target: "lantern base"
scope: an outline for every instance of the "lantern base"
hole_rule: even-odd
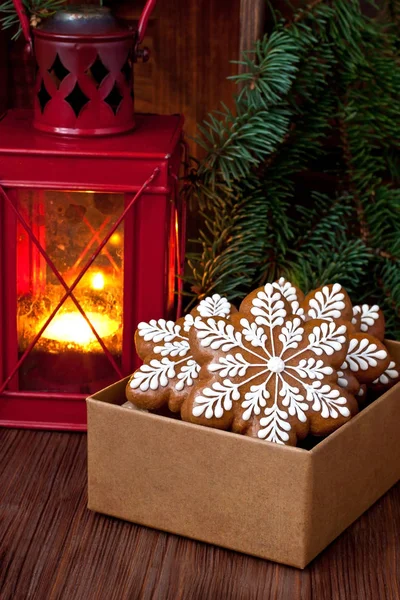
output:
[[[71,431],[86,431],[86,412],[85,395],[30,392],[23,393],[22,392],[4,392],[1,396],[0,427],[29,429]]]
[[[122,134],[132,132],[136,126],[134,119],[131,124],[117,127],[94,129],[80,129],[74,128],[54,127],[34,121],[33,125],[35,129],[44,133],[58,135],[79,137],[108,136],[120,135]]]
[[[116,374],[103,353],[96,354],[79,352],[67,350],[59,354],[53,354],[36,350],[28,356],[20,370],[19,381],[19,388],[20,392],[29,391],[46,391],[53,394],[81,394],[85,397],[94,392],[115,382]],[[113,357],[118,361],[120,357]]]

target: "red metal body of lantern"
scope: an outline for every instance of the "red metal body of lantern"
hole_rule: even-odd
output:
[[[57,12],[33,30],[33,45],[30,35],[29,23],[22,7],[22,0],[13,0],[21,20],[25,37],[33,49],[37,65],[37,72],[34,99],[34,126],[43,132],[72,135],[109,135],[125,132],[134,129],[133,63],[140,57],[146,60],[148,53],[138,48],[144,37],[147,24],[157,0],[148,0],[136,31],[132,31],[112,16],[109,9],[90,6],[68,7]]]
[[[171,316],[174,312],[176,275],[182,267],[184,230],[179,228],[184,221],[177,191],[178,175],[182,157],[182,117],[138,116],[135,132],[107,138],[62,137],[40,133],[33,128],[31,113],[23,111],[10,111],[0,122],[0,425],[84,430],[86,421],[85,396],[133,371],[137,363],[132,341],[138,321]]]

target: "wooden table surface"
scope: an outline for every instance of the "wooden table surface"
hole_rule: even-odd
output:
[[[396,486],[303,571],[279,565],[156,531],[90,512],[86,508],[86,436],[82,434],[56,433],[0,429],[0,600],[29,600],[77,599],[124,600],[148,599],[171,600],[185,599],[196,600],[354,600],[396,600],[400,598],[400,483]]]

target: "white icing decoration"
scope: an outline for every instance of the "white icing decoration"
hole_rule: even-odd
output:
[[[272,284],[266,284],[263,291],[258,292],[257,297],[253,299],[252,303],[251,314],[256,317],[255,321],[257,325],[264,325],[272,329],[282,325],[287,314],[282,299],[282,295],[278,292],[275,293]]]
[[[271,284],[267,284],[252,302],[251,312],[256,318],[253,324],[243,317],[236,330],[231,323],[210,318],[206,319],[196,318],[194,324],[201,347],[225,351],[225,356],[215,356],[207,369],[222,380],[215,380],[195,399],[191,414],[198,417],[203,415],[208,419],[222,417],[225,411],[231,410],[234,402],[239,400],[243,409],[242,419],[247,422],[254,415],[260,415],[262,409],[264,415],[260,420],[261,429],[258,433],[259,438],[283,444],[288,441],[291,427],[287,417],[296,416],[301,423],[307,421],[306,412],[310,409],[320,413],[323,418],[345,416],[350,416],[346,398],[342,396],[339,389],[321,381],[327,376],[334,374],[333,368],[323,358],[341,350],[346,341],[346,325],[326,321],[312,328],[306,343],[303,323],[299,316],[285,321],[288,315],[280,293],[275,291]],[[271,377],[275,377],[275,397],[271,406],[266,406],[270,395],[267,386]],[[280,353],[275,352],[274,331],[275,327],[282,327],[278,337],[282,345]],[[301,343],[305,347],[290,355]],[[315,356],[302,357],[305,352],[312,352]],[[265,347],[268,340],[271,346]]]
[[[273,288],[277,289],[288,302],[290,303],[298,300],[296,289],[294,286],[283,277],[282,277],[276,282],[272,283]]]
[[[200,369],[200,365],[193,359],[188,359],[187,364],[182,366],[181,371],[177,374],[178,381],[175,386],[175,390],[179,391],[183,390],[185,386],[189,386],[189,387],[193,385],[193,380],[197,379]]]
[[[299,316],[303,321],[305,318],[304,309],[299,307],[299,302],[296,288],[282,276],[278,281],[273,283],[272,286],[279,291],[282,295],[290,304],[292,310],[292,314]]]
[[[276,356],[272,356],[269,360],[267,364],[267,369],[273,373],[280,373],[284,371],[285,369],[285,363],[280,357]]]
[[[181,335],[181,327],[174,322],[161,319],[152,320],[148,323],[142,322],[138,324],[138,333],[147,342],[151,341],[157,344],[154,348],[154,353],[164,357],[160,360],[153,359],[147,364],[143,364],[134,374],[130,382],[130,386],[133,390],[138,388],[144,392],[151,390],[155,391],[161,387],[166,387],[172,378],[177,377],[177,381],[174,386],[176,391],[181,391],[186,387],[191,387],[198,376],[200,368],[190,353],[190,347],[187,338]],[[215,293],[211,298],[204,299],[199,305],[198,310],[206,316],[229,316],[231,307],[229,301]],[[189,314],[184,318],[183,329],[187,334],[194,323],[194,317]],[[167,357],[180,359],[173,362]],[[180,365],[180,369],[177,374],[176,367]]]
[[[247,421],[251,418],[252,414],[258,415],[262,412],[260,407],[265,407],[267,403],[266,401],[270,396],[269,392],[266,389],[266,385],[267,381],[265,381],[259,385],[253,385],[250,387],[250,391],[245,394],[245,398],[241,405],[242,407],[246,409],[242,416],[243,420]]]
[[[378,360],[384,360],[387,356],[387,352],[384,350],[378,350],[376,343],[370,343],[367,338],[363,338],[360,340],[356,338],[352,338],[349,345],[345,362],[343,364],[342,369],[350,368],[352,372],[365,371],[370,367],[376,367],[378,363]]]
[[[288,383],[281,377],[281,389],[279,395],[283,397],[282,404],[283,406],[288,407],[288,411],[289,415],[293,416],[297,416],[300,422],[306,422],[307,418],[305,412],[309,409],[309,405],[304,401],[304,396],[300,393],[300,389],[296,386],[292,386]]]
[[[340,351],[346,340],[345,334],[348,328],[344,325],[337,326],[335,322],[325,322],[318,326],[314,327],[312,333],[309,334],[309,349],[317,355],[320,356],[324,353],[330,356],[335,352]]]
[[[289,436],[288,432],[291,430],[291,426],[287,421],[288,417],[288,413],[280,409],[275,405],[265,408],[264,413],[266,416],[260,419],[260,423],[263,428],[258,431],[258,437],[267,441],[280,444],[283,444],[289,440]]]
[[[340,391],[337,389],[331,389],[329,385],[326,384],[321,386],[321,382],[313,382],[312,385],[307,386],[307,400],[314,402],[312,409],[317,412],[320,412],[322,418],[326,418],[330,417],[338,419],[339,413],[345,417],[349,417],[351,413],[347,406],[347,402],[346,398],[340,396]]]
[[[282,342],[283,347],[282,350],[282,354],[287,350],[291,348],[297,348],[299,343],[303,338],[304,330],[302,326],[302,322],[298,317],[292,320],[294,321],[289,321],[281,328],[281,332],[277,338]]]
[[[338,378],[337,382],[339,386],[343,388],[347,388],[348,386],[348,380],[346,379],[343,371],[339,371],[337,372]]]
[[[359,311],[361,315],[361,321],[360,330],[365,333],[372,327],[379,318],[379,306],[377,305],[370,306],[366,304],[362,304],[364,305],[359,306]]]
[[[363,388],[360,388],[359,393],[358,391],[357,396],[362,397],[364,395],[364,391]]]
[[[156,390],[160,387],[166,387],[168,384],[170,379],[175,376],[175,366],[177,363],[171,361],[166,357],[161,359],[161,361],[154,359],[151,360],[149,364],[143,364],[134,374],[129,386],[134,389],[140,388],[141,391]]]
[[[353,306],[353,317],[351,321],[352,324],[355,325],[357,324],[358,318],[357,320],[357,315],[361,313],[361,307],[357,305],[355,306]]]
[[[194,319],[192,315],[190,313],[186,315],[184,320],[183,327],[185,332],[189,332],[194,323]]]
[[[342,285],[335,283],[337,284],[333,284],[331,291],[328,286],[324,286],[321,291],[316,292],[314,296],[309,301],[308,316],[312,319],[320,319],[331,320],[339,318],[342,316],[342,311],[345,307],[345,302],[343,301],[345,297],[344,293],[342,291]]]
[[[373,381],[373,384],[377,384],[379,383],[384,385],[389,384],[390,380],[394,380],[398,378],[400,374],[399,373],[395,367],[396,367],[395,361],[391,361],[389,364],[388,368],[380,375],[380,377]]]
[[[141,322],[138,325],[138,333],[146,342],[151,341],[158,343],[162,341],[167,342],[172,341],[175,337],[179,336],[181,328],[172,321],[167,321],[163,319],[156,320],[152,319],[149,323]]]
[[[203,321],[200,317],[196,317],[194,325],[199,332],[198,336],[203,347],[209,347],[214,350],[220,349],[225,352],[227,352],[236,347],[242,347],[241,342],[242,334],[239,332],[235,332],[234,327],[224,321],[216,321],[212,318],[207,319],[207,321]]]
[[[252,346],[264,348],[267,340],[267,336],[264,331],[262,327],[258,327],[256,323],[251,323],[251,325],[247,319],[241,319],[240,323],[243,328],[243,334],[246,341],[250,342]]]
[[[231,309],[231,305],[225,297],[221,297],[219,294],[215,294],[212,296],[206,298],[199,303],[197,309],[201,317],[211,317],[213,316],[228,317],[230,313]]]
[[[242,377],[245,376],[247,370],[250,365],[245,360],[239,352],[234,356],[229,354],[225,357],[221,357],[218,364],[211,364],[209,368],[210,371],[213,372],[219,371],[219,375],[222,377],[235,377],[238,375]]]
[[[167,342],[162,346],[157,346],[154,348],[154,352],[163,356],[168,356],[174,357],[178,356],[182,357],[186,355],[189,349],[189,344],[187,340],[175,340],[171,342]]]
[[[203,392],[204,396],[196,398],[196,405],[194,406],[192,411],[194,416],[199,417],[204,413],[204,415],[207,419],[211,419],[214,415],[217,418],[221,418],[225,412],[232,408],[232,400],[237,400],[240,398],[240,394],[238,390],[238,386],[225,379],[222,384],[219,382],[214,382],[212,388],[206,388]]]
[[[306,359],[301,359],[298,364],[297,371],[301,378],[306,378],[322,380],[326,375],[330,375],[334,372],[331,366],[325,366],[323,360],[317,360],[312,357]]]

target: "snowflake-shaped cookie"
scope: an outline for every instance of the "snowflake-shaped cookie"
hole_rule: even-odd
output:
[[[200,378],[183,405],[181,413],[184,420],[256,436],[260,439],[282,444],[295,444],[297,440],[305,437],[309,431],[316,435],[325,435],[342,425],[357,411],[357,404],[354,398],[336,384],[337,376],[336,370],[345,359],[348,343],[347,328],[345,324],[312,319],[307,322],[292,314],[290,304],[281,291],[272,284],[266,284],[263,288],[251,293],[242,303],[239,313],[232,315],[230,322],[218,318],[196,319],[190,333],[190,344],[197,362],[202,365]]]
[[[136,349],[139,356],[144,362],[142,366],[133,373],[126,387],[126,398],[140,408],[153,410],[158,409],[167,404],[171,412],[178,412],[184,400],[199,374],[200,367],[194,359],[189,347],[188,334],[193,324],[195,318],[219,317],[229,318],[232,311],[236,309],[222,296],[215,294],[202,300],[192,312],[176,322],[162,319],[139,323],[135,338]]]

